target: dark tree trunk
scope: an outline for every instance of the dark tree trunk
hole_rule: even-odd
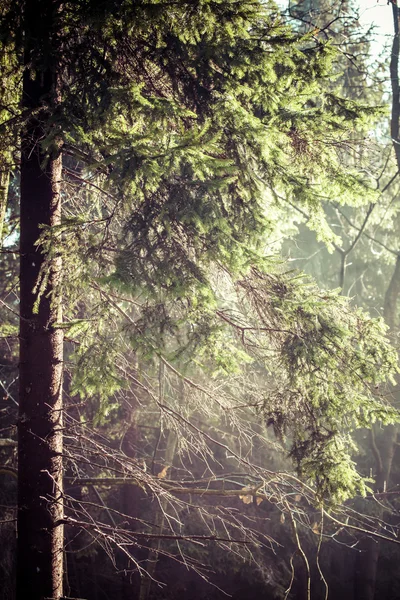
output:
[[[60,257],[54,257],[46,264],[46,258],[37,245],[38,238],[42,232],[41,225],[54,226],[60,223],[61,209],[60,196],[61,156],[55,139],[51,151],[45,154],[41,146],[43,139],[49,132],[46,126],[50,113],[58,102],[57,77],[56,10],[55,3],[50,0],[26,0],[25,5],[24,24],[25,46],[25,71],[23,79],[23,102],[25,107],[33,111],[22,135],[21,162],[21,219],[20,242],[21,255],[20,276],[20,362],[18,484],[17,600],[39,600],[62,597],[63,575],[63,528],[61,522],[63,515],[62,470],[62,394],[63,332],[56,324],[61,320],[61,306],[58,294],[62,266]],[[33,291],[44,266],[48,278],[46,287],[36,308],[37,293]]]

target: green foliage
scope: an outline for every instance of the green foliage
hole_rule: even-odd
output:
[[[117,263],[118,273],[154,295],[160,286],[177,297],[194,288],[197,296],[205,283],[211,262],[220,261],[237,273],[253,260],[262,240],[271,231],[269,190],[283,193],[291,202],[309,208],[312,215],[309,223],[325,241],[335,241],[320,207],[328,186],[337,202],[355,203],[374,197],[366,179],[342,165],[340,147],[344,136],[362,123],[373,111],[325,90],[320,81],[329,77],[335,52],[331,46],[315,40],[314,36],[295,33],[281,20],[273,4],[196,2],[193,6],[134,5],[127,1],[122,19],[97,20],[94,29],[78,28],[76,36],[68,29],[69,47],[84,48],[85,43],[91,48],[89,65],[86,51],[75,57],[75,76],[63,92],[63,103],[59,117],[60,133],[52,125],[49,136],[62,135],[71,151],[81,159],[83,149],[88,171],[104,172],[105,185],[121,197],[118,212],[124,212],[123,251]],[[103,57],[92,47],[95,38],[95,47],[108,49]],[[101,10],[112,12],[113,2],[106,2]],[[89,87],[86,82],[88,71],[92,74]]]
[[[330,228],[323,209],[325,201],[356,206],[377,200],[365,170],[347,166],[343,156],[353,133],[365,131],[376,111],[332,92],[328,85],[337,53],[332,45],[316,37],[314,32],[300,33],[284,22],[273,2],[232,1],[153,4],[107,1],[63,3],[57,16],[63,24],[58,42],[64,50],[59,73],[61,104],[46,116],[46,135],[41,144],[49,154],[61,143],[65,170],[65,220],[61,228],[43,230],[40,244],[48,259],[36,287],[38,302],[47,289],[48,262],[63,257],[65,276],[60,284],[66,306],[68,338],[75,344],[72,393],[98,400],[100,420],[108,412],[107,400],[125,385],[120,366],[122,351],[135,352],[154,374],[154,360],[161,355],[197,372],[202,368],[210,377],[248,372],[260,364],[269,375],[267,383],[259,384],[265,397],[264,415],[292,436],[291,453],[306,476],[315,480],[321,497],[330,492],[338,500],[362,487],[350,458],[349,432],[378,418],[392,421],[398,416],[370,391],[396,371],[396,355],[385,340],[385,326],[350,308],[344,299],[280,271],[264,253],[270,238],[276,233],[279,211],[286,202],[311,215],[307,223],[331,249],[339,240]],[[40,72],[46,59],[43,47],[30,67]],[[330,460],[335,447],[338,463]],[[321,455],[327,459],[318,467]]]
[[[325,440],[322,445],[320,440],[314,440],[314,447],[309,447],[305,453],[302,447],[299,454],[303,454],[302,470],[311,480],[316,482],[319,499],[331,505],[339,504],[349,499],[360,495],[364,497],[373,491],[368,484],[374,483],[372,479],[363,478],[357,471],[355,462],[351,458],[349,449],[355,453],[357,449],[350,436],[336,436],[329,440]],[[292,456],[296,455],[298,448],[292,449]]]
[[[254,329],[261,323],[269,344],[258,342],[260,348],[275,347],[275,356],[260,354],[270,375],[272,389],[266,391],[263,409],[268,424],[272,425],[278,436],[284,438],[287,433],[291,457],[295,460],[300,473],[315,480],[319,495],[339,502],[359,491],[365,491],[363,480],[358,474],[350,457],[355,447],[349,434],[357,428],[368,426],[377,420],[387,424],[399,421],[398,410],[383,401],[385,387],[380,391],[380,385],[393,378],[398,371],[397,354],[385,337],[387,328],[382,319],[371,319],[364,311],[352,309],[348,299],[335,292],[320,291],[314,283],[294,275],[273,276],[254,271],[252,278],[245,279],[240,284],[253,308]]]
[[[109,53],[98,68],[113,75],[107,81],[93,76],[90,87],[81,85],[80,73],[88,69],[84,52],[79,57],[72,86],[65,90],[63,112],[77,115],[63,134],[67,147],[81,160],[85,150],[87,177],[96,172],[99,185],[118,199],[107,214],[123,223],[121,228],[98,229],[98,241],[106,239],[115,251],[100,267],[101,285],[135,299],[136,306],[116,329],[143,360],[151,362],[158,354],[205,369],[213,375],[247,370],[258,354],[245,343],[242,347],[217,314],[226,294],[233,293],[232,304],[237,310],[241,295],[233,291],[236,280],[251,281],[264,305],[257,305],[254,326],[272,330],[267,341],[275,350],[264,363],[267,371],[279,374],[279,392],[266,391],[265,415],[292,435],[291,454],[302,473],[316,482],[321,497],[330,493],[338,501],[364,486],[350,459],[352,449],[348,432],[377,418],[393,420],[397,415],[369,391],[396,370],[396,355],[386,342],[384,325],[352,310],[339,294],[324,292],[290,276],[260,275],[271,270],[271,261],[263,256],[265,244],[275,228],[274,213],[282,197],[310,212],[309,226],[330,246],[338,240],[327,223],[322,202],[327,199],[353,205],[375,201],[376,195],[364,173],[343,163],[343,141],[366,125],[377,111],[335,94],[326,86],[336,54],[332,46],[316,41],[312,34],[298,34],[285,25],[271,5],[221,3],[214,5],[198,2],[195,11],[187,5],[144,7],[132,12],[128,2],[124,21],[98,23],[95,35]],[[103,394],[121,384],[109,364],[115,361],[115,352],[102,353],[95,336],[96,349],[79,350],[77,385],[90,394],[100,380],[100,367],[106,372]],[[89,249],[86,280],[90,281],[93,255]],[[228,273],[232,283],[220,286],[221,273]],[[337,446],[336,463],[328,458]],[[245,301],[254,302],[254,288]],[[253,339],[255,348],[263,342]]]

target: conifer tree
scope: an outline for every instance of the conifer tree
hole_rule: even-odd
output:
[[[381,196],[363,212],[338,207],[327,209],[328,219],[342,239],[335,245],[335,256],[320,255],[318,260],[323,266],[323,272],[318,273],[318,280],[327,285],[332,273],[336,278],[338,270],[340,284],[345,293],[351,294],[359,305],[365,304],[373,312],[377,310],[381,312],[390,328],[392,338],[396,333],[397,328],[398,280],[399,276],[397,247],[398,235],[398,211],[396,204],[398,167],[396,142],[398,125],[397,63],[396,59],[398,36],[395,32],[391,53],[390,74],[393,95],[390,134],[387,115],[383,115],[375,135],[375,142],[370,141],[366,147],[363,140],[355,160],[363,162],[370,171]],[[308,27],[329,25],[329,33],[334,38],[351,40],[347,49],[351,54],[351,68],[344,70],[343,63],[338,65],[341,76],[336,82],[354,97],[370,99],[377,104],[386,102],[381,80],[389,70],[389,62],[383,54],[374,60],[368,53],[369,40],[373,40],[371,29],[365,34],[358,25],[356,36],[345,19],[332,21],[332,6],[323,2],[314,1],[311,8],[309,2],[299,2],[294,13],[301,17],[308,16]],[[393,487],[395,479],[390,480],[396,446],[397,430],[396,425],[385,428],[372,425],[370,433],[365,435],[369,445],[361,451],[360,463],[365,473],[369,470],[375,479],[374,488],[378,494]],[[378,592],[379,579],[384,579],[384,569],[379,575],[378,564],[383,565],[385,560],[378,561],[380,550],[383,546],[371,537],[362,535],[358,544],[359,551],[353,572],[348,566],[353,580],[355,598],[373,598]],[[333,7],[337,17],[346,17],[346,6]],[[376,503],[375,514],[383,518],[384,505]],[[397,404],[397,394],[394,387],[389,393],[392,403]],[[391,8],[381,10],[393,10],[395,27],[397,22],[397,7],[394,3]],[[312,252],[309,236],[306,252],[309,256]],[[364,502],[365,510],[370,510],[370,502]],[[310,261],[310,266],[313,270],[317,265]],[[301,243],[306,248],[304,236]]]
[[[144,361],[160,360],[177,372],[176,365],[196,359],[212,372],[232,373],[242,363],[262,364],[275,374],[280,386],[260,404],[266,419],[273,421],[280,436],[292,428],[291,454],[304,476],[313,484],[319,501],[342,500],[366,487],[352,465],[350,431],[371,419],[393,420],[398,416],[371,393],[370,385],[377,385],[395,370],[396,355],[384,339],[384,326],[351,309],[338,295],[323,293],[289,274],[265,256],[266,239],[274,227],[273,212],[283,190],[289,201],[311,210],[310,224],[327,243],[334,243],[319,201],[328,188],[338,202],[360,202],[375,196],[363,174],[343,165],[336,148],[343,132],[365,123],[374,111],[322,89],[318,83],[330,73],[333,50],[310,33],[302,36],[284,24],[274,3],[243,2],[156,4],[113,0],[66,3],[26,0],[14,38],[23,71],[22,110],[17,121],[21,134],[21,291],[20,359],[18,600],[62,597],[62,531],[64,522],[77,523],[63,514],[62,456],[63,412],[61,398],[64,330],[76,345],[73,391],[84,397],[98,396],[102,404],[124,385],[119,358],[122,341]],[[135,464],[135,477],[161,494],[164,488]],[[231,311],[224,304],[218,279],[227,276]],[[19,10],[17,1],[3,19],[5,27]],[[172,407],[157,406],[178,420]],[[69,323],[60,322],[63,302]],[[66,205],[61,219],[61,197]]]

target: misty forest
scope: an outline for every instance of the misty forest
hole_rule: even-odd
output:
[[[375,13],[384,14],[389,26],[385,33],[363,15],[363,1],[350,0],[0,0],[0,600],[376,600],[400,600],[400,371],[397,352],[400,344],[400,9],[395,0],[375,3]]]

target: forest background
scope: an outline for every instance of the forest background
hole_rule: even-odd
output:
[[[303,1],[283,13],[272,3],[143,3],[58,3],[6,2],[1,16],[2,70],[1,214],[4,225],[1,259],[1,482],[2,597],[50,597],[219,598],[230,592],[235,597],[307,598],[340,597],[359,599],[398,597],[398,508],[396,355],[400,282],[398,199],[399,141],[398,8],[391,5],[394,29],[386,61],[372,49],[373,31],[360,27],[356,4]],[[320,287],[300,273],[312,274]],[[13,588],[17,568],[19,588]]]

